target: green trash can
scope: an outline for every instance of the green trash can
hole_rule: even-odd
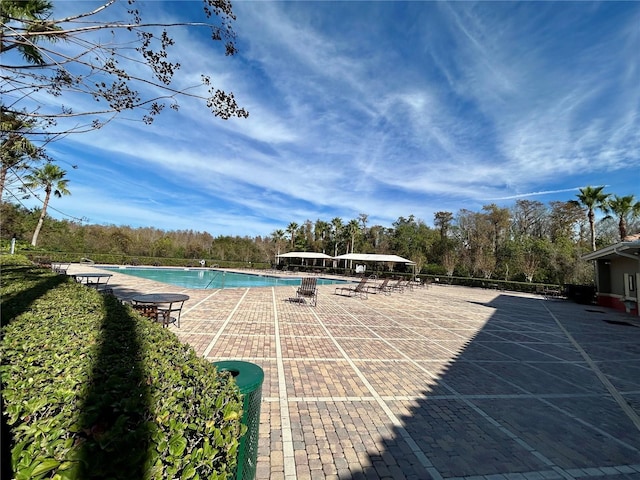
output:
[[[261,398],[264,373],[260,366],[249,362],[232,360],[226,361],[213,362],[219,371],[229,371],[235,379],[243,398],[243,414],[240,422],[247,426],[246,434],[240,439],[237,461],[236,480],[251,480],[255,479],[258,448]]]

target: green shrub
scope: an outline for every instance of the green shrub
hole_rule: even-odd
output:
[[[6,266],[13,265],[21,265],[23,266],[31,264],[29,260],[25,255],[19,254],[13,254],[13,255],[6,253],[2,253],[0,256],[0,265]]]
[[[180,258],[152,257],[134,256],[119,254],[81,253],[74,252],[48,251],[41,249],[31,251],[26,248],[21,248],[20,252],[24,254],[30,261],[35,261],[39,258],[46,257],[56,262],[69,263],[77,263],[81,262],[83,258],[88,258],[97,264],[122,265],[159,266],[188,267],[200,267],[200,262],[201,258],[194,258],[190,259]],[[213,265],[222,268],[233,268],[240,269],[249,267],[259,269],[265,269],[270,267],[270,264],[266,262],[253,262],[227,261],[205,258],[207,268]]]
[[[506,281],[498,279],[490,279],[480,278],[439,275],[421,275],[421,277],[429,279],[441,283],[478,288],[496,288],[500,290],[529,293],[541,293],[545,288],[556,289],[561,289],[561,285],[542,283],[535,283],[512,281]]]
[[[8,428],[13,478],[99,479],[230,478],[235,468],[239,440],[244,428],[240,423],[242,406],[239,390],[227,373],[218,373],[213,365],[196,355],[193,349],[180,343],[172,332],[139,316],[111,295],[106,296],[44,269],[28,266],[3,266],[2,305],[2,339],[0,345],[3,412],[3,421]],[[10,278],[11,292],[5,297],[6,278]]]

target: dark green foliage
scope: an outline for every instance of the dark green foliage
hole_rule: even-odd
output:
[[[17,316],[31,307],[32,302],[67,280],[64,276],[52,275],[51,270],[28,266],[29,262],[23,255],[3,255],[0,262],[2,266],[1,307],[0,325],[4,326]],[[9,267],[10,263],[14,266]]]
[[[513,281],[507,281],[496,279],[485,279],[466,277],[439,275],[420,275],[419,277],[429,281],[441,284],[445,284],[479,288],[502,290],[506,291],[530,293],[534,294],[543,292],[546,289],[557,289],[560,287],[556,284],[536,283]]]
[[[143,257],[131,257],[123,255],[105,254],[88,254],[50,251],[45,251],[40,249],[31,251],[22,249],[20,250],[24,252],[30,252],[26,255],[31,261],[35,261],[39,258],[45,257],[50,259],[55,262],[72,263],[76,263],[81,262],[81,258],[88,257],[97,264],[144,266],[188,267],[200,267],[200,260],[205,259],[206,265],[209,267],[213,265],[224,268],[245,268],[250,265],[253,268],[268,268],[270,264],[256,262],[254,263],[212,260],[207,257],[202,257],[189,259],[179,258]]]
[[[436,212],[433,229],[412,215],[398,218],[391,229],[376,225],[366,225],[367,215],[360,214],[361,224],[355,219],[347,223],[336,217],[331,222],[306,220],[302,225],[292,222],[287,229],[276,230],[268,237],[211,236],[208,232],[187,231],[166,231],[154,228],[138,228],[79,224],[47,218],[38,242],[42,249],[36,249],[25,244],[37,221],[37,213],[9,204],[0,205],[4,230],[0,231],[0,248],[7,252],[9,240],[14,233],[18,241],[16,251],[27,254],[31,258],[45,256],[59,262],[77,262],[85,256],[98,263],[115,264],[198,267],[201,259],[206,260],[206,265],[227,268],[267,268],[277,263],[277,254],[292,250],[316,251],[336,255],[350,252],[363,253],[396,254],[414,261],[416,273],[431,275],[451,275],[483,279],[552,284],[576,283],[581,284],[593,282],[593,266],[580,258],[588,251],[586,214],[577,202],[551,202],[548,207],[538,201],[518,200],[512,210],[486,204],[479,213],[464,209],[455,214],[444,211]],[[342,262],[334,269],[331,262],[280,261],[300,270],[319,267],[326,273],[353,274],[353,264]],[[616,221],[606,217],[597,223],[597,246],[602,247],[618,242],[618,226]],[[368,265],[368,271],[381,275],[391,270],[395,273],[412,273],[413,267],[397,265]],[[631,214],[627,231],[636,233],[640,228],[639,220]]]
[[[0,347],[3,409],[3,421],[10,443],[10,458],[14,479],[31,478],[99,479],[229,478],[234,470],[241,429],[242,405],[237,387],[227,374],[218,374],[214,366],[197,356],[191,348],[180,343],[170,331],[139,316],[112,296],[104,295],[44,269],[6,265],[3,255],[2,315],[3,335]],[[8,458],[3,457],[4,470]]]
[[[154,228],[134,228],[123,226],[84,225],[66,220],[56,220],[47,215],[37,244],[43,252],[64,252],[72,256],[56,260],[77,262],[83,257],[88,257],[102,263],[128,263],[137,258],[140,264],[152,265],[156,263],[168,266],[185,266],[189,263],[197,264],[200,259],[206,259],[211,263],[233,267],[244,267],[261,263],[268,267],[273,256],[270,243],[260,238],[221,236],[215,238],[208,233],[189,230],[175,231],[166,231]],[[32,211],[15,204],[5,202],[0,204],[0,216],[2,223],[0,238],[3,248],[15,234],[21,252],[26,250],[35,252],[41,250],[29,245],[40,214],[39,210]],[[94,257],[105,256],[99,259]]]

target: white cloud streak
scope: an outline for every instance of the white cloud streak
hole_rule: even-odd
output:
[[[476,208],[486,202],[558,194],[562,200],[591,178],[602,184],[609,172],[640,167],[640,70],[638,61],[640,8],[635,4],[593,6],[585,5],[433,3],[312,3],[239,2],[235,6],[241,56],[231,59],[208,47],[200,33],[181,30],[176,36],[185,87],[196,82],[202,72],[210,74],[216,85],[235,93],[237,100],[251,112],[249,119],[218,120],[194,100],[186,99],[179,113],[168,112],[150,126],[120,121],[96,133],[69,138],[59,152],[69,147],[82,166],[76,182],[93,181],[77,187],[73,199],[65,200],[65,208],[85,209],[87,217],[125,219],[126,223],[141,224],[148,220],[167,228],[198,224],[215,234],[266,234],[293,221],[354,217],[366,212],[372,221],[390,225],[397,217],[412,215],[430,221],[434,211]],[[102,182],[83,173],[95,168],[118,183]],[[110,215],[104,204],[118,198],[127,200],[116,204]]]

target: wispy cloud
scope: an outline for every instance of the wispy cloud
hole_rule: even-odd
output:
[[[510,200],[529,197],[538,196],[542,196],[551,195],[570,192],[578,192],[581,187],[575,187],[573,188],[569,188],[557,190],[540,191],[536,192],[530,192],[513,195],[488,199],[486,199],[492,201],[499,200]]]
[[[201,73],[210,74],[217,86],[234,92],[238,101],[250,111],[249,119],[217,120],[198,102],[186,98],[179,113],[167,112],[150,125],[119,121],[96,133],[70,138],[56,145],[55,154],[80,165],[70,173],[72,196],[56,202],[60,208],[98,222],[207,230],[215,234],[265,235],[292,222],[339,217],[348,220],[366,212],[371,222],[388,226],[400,216],[414,215],[430,222],[435,211],[479,208],[488,201],[507,205],[515,199],[536,196],[551,200],[572,199],[578,185],[608,183],[621,194],[640,193],[633,177],[640,166],[640,62],[639,3],[562,3],[284,2],[238,2],[235,6],[240,55],[230,58],[210,47],[203,33],[188,29],[178,33],[176,48],[182,67],[182,87],[196,84]],[[174,14],[155,1],[155,16]],[[197,2],[183,2],[183,18]]]

